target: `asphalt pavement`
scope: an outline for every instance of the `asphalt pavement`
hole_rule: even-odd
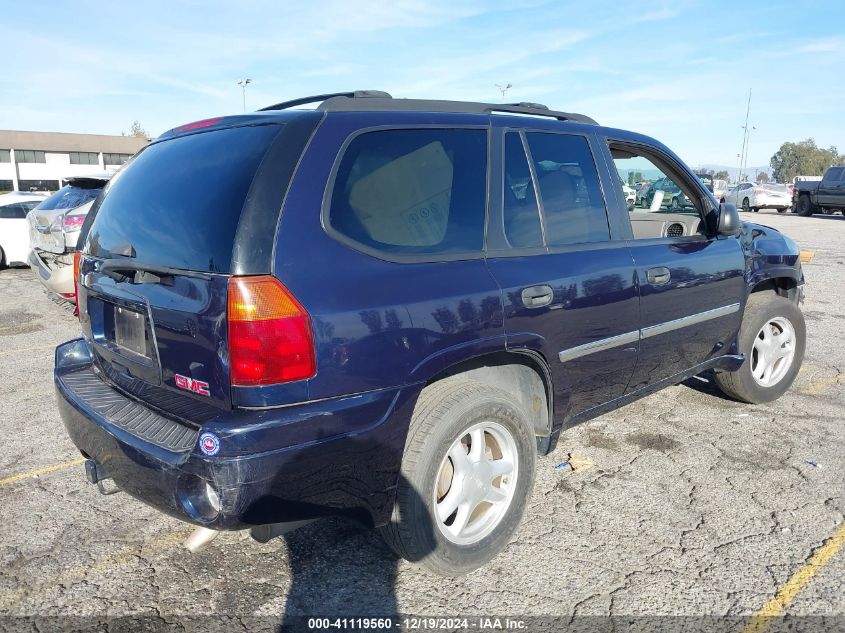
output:
[[[776,403],[752,406],[725,399],[705,374],[565,432],[553,454],[539,460],[535,489],[520,529],[504,552],[482,569],[457,579],[443,579],[394,557],[375,533],[337,519],[318,522],[261,546],[242,533],[225,533],[200,554],[189,554],[180,544],[191,528],[123,494],[104,496],[85,481],[79,453],[67,438],[56,408],[52,385],[53,346],[78,335],[78,321],[46,297],[28,269],[0,270],[0,526],[0,629],[42,630],[69,621],[115,630],[123,617],[145,616],[150,622],[190,630],[274,630],[293,615],[417,615],[450,617],[505,616],[560,616],[556,623],[530,622],[549,631],[586,616],[692,616],[754,616],[778,597],[781,612],[794,616],[817,616],[823,628],[845,627],[845,548],[837,548],[835,539],[845,540],[845,414],[845,218],[839,215],[803,218],[766,211],[742,216],[783,230],[814,256],[805,266],[808,340],[805,364],[793,388]],[[580,459],[581,469],[555,468],[571,454]]]

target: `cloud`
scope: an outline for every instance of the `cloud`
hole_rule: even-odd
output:
[[[678,16],[680,14],[680,10],[674,7],[665,6],[658,9],[645,12],[639,15],[635,15],[629,20],[633,23],[643,23],[663,21],[671,19]]]
[[[832,37],[834,38],[818,39],[809,42],[798,47],[798,52],[809,53],[841,53],[845,52],[845,40],[841,38]],[[838,61],[841,63],[841,59]]]

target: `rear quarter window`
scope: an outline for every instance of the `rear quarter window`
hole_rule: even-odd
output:
[[[431,257],[482,252],[486,203],[487,131],[479,129],[397,129],[366,132],[355,137],[348,145],[338,166],[328,206],[327,221],[331,233],[355,247],[376,254]]]

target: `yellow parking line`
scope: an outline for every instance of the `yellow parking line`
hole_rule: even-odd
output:
[[[36,469],[26,472],[0,479],[0,486],[12,483],[29,478],[35,477],[82,464],[85,460],[81,458],[75,460]]]
[[[44,345],[25,348],[16,349],[4,351],[0,351],[0,356],[13,354],[23,352],[33,351],[45,349],[52,349],[56,347],[56,344],[49,345]]]
[[[829,387],[840,383],[841,382],[845,381],[845,374],[839,374],[830,378],[818,381],[801,390],[800,393],[808,395],[813,395],[818,393]]]
[[[800,261],[803,263],[810,263],[815,256],[815,252],[805,251],[800,251]]]
[[[834,535],[797,571],[777,594],[759,611],[752,618],[742,633],[762,633],[767,630],[775,617],[782,615],[787,606],[792,602],[800,591],[805,588],[820,569],[834,556],[840,551],[845,543],[845,523],[843,523]]]

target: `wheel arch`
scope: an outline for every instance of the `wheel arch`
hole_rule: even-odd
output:
[[[749,296],[755,293],[764,292],[773,292],[778,295],[786,298],[797,304],[799,293],[798,289],[799,285],[797,278],[789,276],[775,276],[757,281],[750,289]]]
[[[475,380],[509,392],[521,403],[537,438],[539,453],[548,452],[553,416],[553,394],[551,374],[546,360],[538,353],[528,349],[491,352],[470,358],[451,365],[430,378],[425,386],[444,380],[457,377]]]

